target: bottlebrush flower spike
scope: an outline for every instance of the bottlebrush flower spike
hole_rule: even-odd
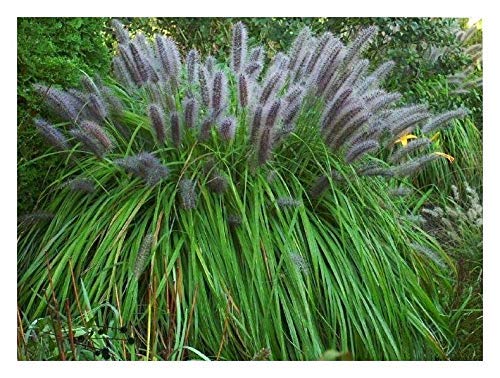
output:
[[[287,71],[288,69],[289,64],[290,60],[288,56],[282,52],[278,52],[274,57],[268,70],[268,75],[273,72],[278,71]]]
[[[213,112],[214,118],[215,120],[219,116],[226,105],[227,91],[227,83],[225,74],[221,71],[219,71],[214,74],[212,85],[211,100],[211,105]]]
[[[53,112],[63,119],[68,121],[75,122],[78,117],[79,110],[76,105],[73,98],[67,93],[61,90],[55,88],[51,88],[41,85],[35,84],[34,87],[37,92],[42,95],[46,103],[51,109]]]
[[[250,62],[246,67],[244,73],[254,80],[256,80],[262,70],[263,67],[262,64],[255,62]]]
[[[196,200],[197,198],[195,188],[196,190],[196,182],[192,180],[188,179],[182,179],[179,184],[179,189],[181,200],[182,207],[187,210],[195,209],[196,205]]]
[[[378,28],[375,26],[371,26],[360,31],[358,35],[352,43],[348,47],[346,55],[344,61],[344,66],[348,66],[353,63],[364,50],[370,42],[372,38],[377,34]]]
[[[68,188],[73,191],[78,191],[88,193],[94,192],[95,190],[94,182],[92,180],[85,178],[76,178],[68,181],[63,184],[63,186]]]
[[[148,108],[148,112],[151,123],[152,128],[155,134],[156,139],[159,144],[163,144],[165,141],[165,130],[164,115],[162,109],[156,104],[151,104]]]
[[[259,135],[262,122],[263,107],[261,105],[257,105],[257,106],[254,112],[251,125],[250,136],[250,142],[253,146],[257,147],[257,145],[258,135]]]
[[[248,81],[245,75],[241,73],[238,77],[238,97],[239,103],[242,108],[245,108],[248,104],[249,90],[248,85]]]
[[[257,46],[251,50],[249,56],[248,61],[245,66],[244,72],[249,78],[253,80],[257,80],[264,66],[264,62],[265,50],[263,46]]]
[[[359,93],[363,93],[367,90],[373,87],[381,84],[381,83],[394,67],[396,63],[393,61],[387,61],[381,65],[375,70],[366,78],[356,86],[356,91]]]
[[[276,202],[278,206],[283,208],[290,207],[298,207],[302,205],[302,202],[291,197],[281,197],[277,198]]]
[[[204,170],[207,176],[207,185],[209,189],[218,194],[222,194],[226,191],[229,184],[226,177],[221,174],[216,168],[213,160],[209,160],[205,165]]]
[[[368,176],[372,177],[375,176],[388,177],[392,177],[395,175],[393,170],[374,164],[371,163],[361,167],[357,170],[357,174],[361,176]]]
[[[337,112],[333,115],[333,119],[327,124],[323,131],[327,141],[330,141],[337,137],[347,122],[364,112],[365,110],[362,103],[356,98],[351,97],[348,101],[345,102],[343,107]]]
[[[171,136],[173,144],[177,149],[180,146],[181,142],[181,132],[180,128],[179,117],[177,112],[173,112],[170,114],[171,132]]]
[[[198,114],[198,104],[195,98],[186,98],[183,102],[184,114],[184,125],[186,129],[190,129],[195,127]]]
[[[439,156],[433,153],[429,154],[425,155],[413,160],[411,160],[401,165],[397,166],[392,169],[394,173],[397,177],[403,177],[412,175],[423,168],[427,164],[437,159]]]
[[[321,131],[325,132],[330,129],[333,125],[334,121],[338,115],[339,111],[348,103],[348,99],[352,92],[352,88],[345,88],[337,93],[337,95],[326,105],[322,115],[321,124]]]
[[[203,142],[206,141],[210,139],[211,131],[213,125],[213,121],[211,117],[209,116],[203,120],[200,130],[199,135],[199,140]]]
[[[469,113],[467,109],[463,108],[458,109],[449,111],[438,115],[430,119],[429,122],[424,125],[421,132],[428,133],[435,132],[436,130],[441,129],[450,121],[454,119],[459,119],[465,117]]]
[[[96,140],[102,147],[103,151],[110,151],[113,147],[113,143],[110,138],[101,126],[94,122],[90,121],[83,121],[80,125],[80,129],[86,133],[90,137]]]
[[[348,164],[352,164],[355,161],[359,159],[366,154],[374,151],[379,148],[379,143],[373,140],[368,140],[351,146],[347,152],[345,156],[345,160]]]
[[[314,50],[313,50],[306,69],[307,72],[312,73],[316,68],[318,63],[324,54],[327,50],[328,46],[331,45],[334,38],[331,32],[326,32],[319,38]]]
[[[331,134],[327,139],[327,143],[334,149],[340,148],[349,140],[351,140],[356,137],[358,133],[365,123],[371,118],[371,114],[365,110],[367,109],[361,108],[360,112],[353,115],[347,114],[339,121],[340,127],[336,134]]]
[[[300,253],[295,252],[290,254],[290,259],[298,271],[305,274],[310,274],[311,268],[309,264]]]
[[[230,117],[223,119],[219,127],[219,133],[222,139],[228,141],[234,139],[236,130],[236,121],[233,117]]]
[[[264,122],[265,127],[269,128],[271,129],[275,124],[279,116],[281,107],[281,100],[279,99],[275,99],[270,105],[266,107],[265,112],[265,124]]]
[[[311,31],[308,27],[304,27],[296,38],[292,44],[289,54],[290,58],[288,65],[288,70],[293,72],[297,69],[300,64],[304,54],[306,53],[308,40],[311,36]]]
[[[257,162],[258,166],[265,164],[269,159],[271,155],[272,144],[273,140],[272,131],[270,127],[264,127],[261,133],[257,153]]]
[[[294,122],[300,112],[302,106],[302,102],[300,101],[294,101],[285,108],[282,115],[283,125],[290,127]]]
[[[79,141],[80,141],[87,150],[91,152],[99,158],[102,158],[106,152],[102,144],[91,135],[86,132],[82,130],[75,129],[70,130],[70,134],[75,137]]]
[[[103,87],[102,89],[102,93],[104,97],[106,102],[109,106],[109,109],[113,115],[122,115],[124,110],[124,106],[122,102],[118,97],[114,95],[113,91],[109,88],[107,87]]]
[[[234,73],[239,74],[242,70],[246,60],[247,50],[247,32],[246,28],[242,22],[237,22],[233,27],[232,49],[231,52],[231,66]]]
[[[94,82],[89,76],[85,74],[81,78],[81,83],[84,88],[89,94],[92,93],[97,94],[95,95],[100,95],[100,90],[96,84]]]
[[[153,155],[147,152],[143,152],[136,155],[115,160],[115,164],[123,168],[128,172],[144,180],[148,185],[153,186],[168,177],[169,172],[168,168],[161,164],[161,162]]]
[[[229,214],[227,218],[227,220],[230,226],[234,228],[239,226],[243,223],[242,220],[241,216],[234,214]]]
[[[205,61],[205,69],[207,70],[208,76],[209,79],[213,78],[214,72],[215,74],[216,59],[212,56],[211,55],[207,57]]]
[[[292,82],[301,83],[305,80],[304,79],[308,74],[306,70],[307,65],[311,56],[311,52],[310,51],[306,51],[303,56],[299,64],[291,74],[292,80]]]
[[[207,183],[208,187],[214,192],[218,194],[222,194],[226,191],[228,186],[228,182],[226,178],[223,176],[219,174],[214,174]]]
[[[366,102],[366,106],[370,109],[370,111],[374,113],[389,106],[390,105],[400,100],[402,96],[398,93],[387,93],[381,90],[377,92],[377,97],[373,92],[368,98],[364,98]]]
[[[287,93],[285,94],[284,99],[287,104],[291,104],[297,102],[301,102],[304,92],[304,88],[301,84],[296,84],[288,89]]]
[[[264,59],[265,53],[265,48],[262,46],[257,46],[253,48],[252,48],[249,54],[248,63],[250,63],[254,62],[262,64]]]
[[[18,222],[27,225],[32,225],[39,222],[47,221],[52,220],[55,216],[54,214],[49,212],[43,211],[38,211],[18,216]]]
[[[403,134],[407,134],[414,130],[417,125],[418,124],[428,119],[430,114],[426,113],[413,113],[415,114],[405,115],[401,117],[392,124],[391,128],[391,132],[394,137],[394,139],[398,139]]]
[[[194,84],[197,79],[196,75],[197,73],[197,69],[198,65],[199,57],[197,50],[193,49],[188,52],[188,53],[186,61],[187,67],[187,77],[188,83],[193,84]]]
[[[155,38],[156,53],[157,53],[164,75],[169,78],[170,83],[173,88],[171,89],[176,89],[178,84],[180,72],[181,65],[181,61],[179,52],[177,47],[175,43],[172,39],[162,36],[157,35]]]
[[[328,52],[325,54],[325,58],[321,60],[316,69],[312,74],[308,82],[307,87],[314,91],[318,95],[323,95],[326,89],[338,70],[345,54],[343,45],[339,40],[335,40],[332,44],[328,46]],[[331,97],[336,93],[333,93]]]
[[[35,119],[34,121],[36,127],[42,136],[53,146],[59,150],[66,150],[69,148],[69,144],[67,140],[62,133],[58,130],[52,125],[46,121],[42,119]]]
[[[122,57],[118,56],[114,56],[112,60],[113,73],[116,79],[120,82],[126,86],[131,86],[135,85],[134,81]]]
[[[211,94],[210,96],[211,91],[209,83],[209,76],[208,72],[206,68],[200,65],[199,69],[198,78],[200,86],[200,89],[202,101],[204,106],[209,107],[211,102],[210,97],[211,99]]]
[[[422,148],[428,147],[431,143],[430,139],[424,138],[420,138],[404,146],[397,150],[390,156],[389,161],[392,163],[397,163],[401,161],[404,157]]]
[[[126,46],[120,44],[118,47],[121,58],[125,65],[126,69],[133,81],[135,85],[142,85],[143,81],[141,75],[138,70],[135,63],[129,47],[130,44]]]
[[[284,71],[275,71],[270,73],[267,77],[265,82],[264,82],[261,94],[259,98],[259,104],[265,105],[273,94],[280,89],[280,85],[283,77],[284,77]]]
[[[362,59],[357,62],[350,70],[343,75],[341,75],[336,88],[343,86],[350,87],[355,87],[359,79],[364,76],[367,69],[369,65],[369,61],[366,59]]]
[[[140,76],[141,84],[145,83],[151,78],[151,73],[145,57],[140,49],[133,42],[129,44],[129,48],[131,52],[134,61]]]
[[[399,187],[397,188],[396,188],[389,190],[389,195],[393,197],[404,197],[409,195],[413,192],[412,191],[410,188],[403,187]]]
[[[129,42],[129,34],[125,29],[123,25],[119,20],[115,19],[114,18],[111,22],[115,33],[116,38],[120,44],[128,44]]]
[[[88,100],[89,106],[91,110],[98,120],[103,121],[105,120],[108,115],[108,112],[105,104],[101,97],[93,93],[89,95]]]
[[[149,232],[142,241],[141,246],[137,255],[133,271],[135,278],[138,280],[145,269],[150,255],[153,243],[153,234]]]

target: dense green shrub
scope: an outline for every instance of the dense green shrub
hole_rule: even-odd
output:
[[[54,158],[28,163],[44,149],[41,138],[35,133],[33,128],[32,117],[42,111],[40,107],[42,100],[33,88],[33,84],[43,82],[58,85],[64,87],[75,86],[79,81],[82,71],[93,73],[100,72],[106,75],[109,71],[109,59],[110,53],[105,44],[106,39],[110,37],[105,34],[105,19],[99,18],[18,18],[17,30],[18,70],[18,86],[17,93],[18,115],[18,198],[18,212],[23,213],[32,211],[40,193],[46,177],[54,174],[53,169],[57,162]]]

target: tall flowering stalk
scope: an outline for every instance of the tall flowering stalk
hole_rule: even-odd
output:
[[[288,52],[279,52],[272,59],[267,72],[263,72],[265,49],[261,46],[248,46],[248,31],[242,22],[234,24],[231,44],[230,71],[219,69],[213,56],[203,57],[193,48],[182,58],[174,40],[157,34],[151,42],[141,32],[131,39],[120,21],[112,20],[118,41],[117,55],[113,59],[115,77],[131,95],[143,87],[150,101],[145,111],[150,123],[157,146],[172,146],[181,151],[191,146],[183,140],[212,144],[217,138],[223,141],[236,140],[238,145],[247,144],[253,156],[248,163],[264,166],[273,160],[276,152],[296,133],[316,133],[322,137],[327,148],[344,163],[355,165],[360,175],[401,176],[415,172],[440,154],[414,156],[429,144],[424,137],[409,148],[394,149],[394,142],[413,132],[431,133],[448,124],[451,120],[465,116],[467,110],[457,109],[434,116],[422,105],[394,106],[401,96],[397,93],[389,93],[379,87],[395,64],[390,60],[371,70],[368,61],[361,56],[378,30],[374,27],[363,29],[351,43],[346,45],[328,32],[316,37],[308,27],[300,31]],[[127,137],[133,134],[125,132],[121,121],[127,106],[101,81],[85,76],[81,79],[84,91],[72,90],[68,91],[40,85],[36,87],[56,116],[74,125],[70,132],[77,141],[100,158],[110,153],[115,146],[106,129],[111,123]],[[66,149],[71,146],[62,130],[58,130],[38,119],[37,127],[55,148]],[[308,124],[306,129],[296,129],[302,113],[312,108],[319,110],[319,122]],[[369,156],[389,156],[387,161],[395,166],[383,168],[368,164]],[[136,173],[142,169],[129,167],[134,160],[119,160],[121,165]],[[160,182],[144,173],[139,173],[148,182]],[[167,175],[158,169],[160,179]],[[236,93],[236,103],[232,99],[232,93]],[[152,144],[145,142],[142,149]]]

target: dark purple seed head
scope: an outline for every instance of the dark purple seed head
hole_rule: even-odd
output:
[[[214,113],[218,113],[225,107],[227,94],[227,85],[226,78],[223,72],[219,71],[214,74],[212,85],[211,105]]]
[[[208,75],[209,80],[210,79],[213,77],[215,70],[216,63],[216,59],[212,56],[208,56],[206,59],[205,63],[205,67],[207,71]]]
[[[105,103],[102,98],[98,95],[97,95],[93,93],[89,95],[88,99],[89,103],[89,107],[97,119],[101,121],[105,120],[108,115],[107,109]]]
[[[236,130],[236,121],[233,117],[230,117],[223,119],[219,127],[219,133],[222,139],[228,141],[234,139]]]
[[[148,185],[153,186],[168,177],[169,171],[152,153],[143,152],[136,155],[115,160],[115,164],[123,168],[128,172],[144,180]]]
[[[273,138],[271,128],[265,127],[262,131],[260,137],[259,144],[257,152],[257,162],[259,166],[264,165],[269,159],[271,155],[272,144]]]
[[[248,104],[249,90],[248,85],[248,81],[245,75],[244,74],[240,74],[238,78],[238,95],[239,103],[242,108],[245,108]]]
[[[150,78],[150,71],[147,63],[147,59],[142,51],[137,47],[135,43],[130,43],[129,46],[134,62],[141,79],[141,83],[146,83]]]
[[[233,34],[231,56],[231,64],[233,71],[237,74],[241,72],[245,63],[247,52],[247,32],[246,28],[242,22],[237,22],[233,27]]]
[[[250,62],[246,67],[244,73],[250,77],[254,79],[256,79],[256,78],[262,69],[263,67],[261,63],[255,62]]]
[[[58,130],[52,125],[46,121],[42,119],[34,119],[35,125],[41,135],[53,146],[59,150],[66,150],[69,148],[69,144],[65,136]]]
[[[81,83],[86,92],[91,93],[98,95],[100,94],[100,91],[98,87],[94,82],[89,76],[85,74],[81,78]]]
[[[37,92],[42,95],[46,103],[54,113],[63,119],[69,121],[74,122],[77,120],[79,113],[78,105],[75,101],[74,97],[67,93],[61,90],[54,88],[36,84],[35,83],[34,87]]]
[[[67,181],[62,185],[68,188],[72,191],[77,191],[81,192],[90,193],[95,191],[94,181],[86,178],[77,178]]]
[[[264,84],[259,100],[260,104],[265,105],[268,101],[272,94],[274,94],[279,88],[282,79],[284,75],[283,71],[276,71],[269,74]]]
[[[200,130],[199,136],[199,140],[203,142],[208,140],[210,139],[211,131],[213,125],[213,121],[211,117],[209,116],[203,120]]]
[[[110,138],[102,127],[96,123],[91,121],[83,121],[80,125],[80,129],[84,132],[90,137],[96,140],[102,147],[104,151],[109,151],[113,149],[113,143]]]
[[[345,156],[345,161],[349,164],[351,164],[366,154],[374,151],[378,149],[379,145],[377,141],[371,140],[367,140],[354,145],[350,147]]]
[[[179,147],[181,142],[180,128],[179,117],[177,112],[173,112],[170,114],[171,128],[171,135],[173,144],[175,147]]]
[[[125,29],[123,25],[119,20],[115,19],[114,18],[111,22],[113,27],[116,38],[120,44],[127,44],[129,41],[129,34]]]
[[[187,77],[188,83],[193,84],[194,84],[197,79],[196,75],[198,70],[197,69],[199,58],[198,52],[194,49],[193,49],[188,52],[188,53],[186,61],[187,67]]]
[[[211,102],[210,99],[211,95],[210,97],[211,89],[209,83],[209,75],[207,70],[205,67],[201,66],[200,68],[199,66],[198,80],[199,80],[201,96],[202,100],[204,106],[209,107]]]
[[[279,116],[281,107],[281,100],[279,99],[275,99],[270,105],[266,107],[265,114],[265,124],[264,122],[265,127],[271,129],[275,124]]]
[[[164,115],[161,107],[156,104],[151,104],[148,108],[148,112],[152,128],[154,132],[157,142],[160,144],[164,143],[166,135],[165,130]]]
[[[263,108],[261,105],[257,105],[257,106],[254,112],[251,125],[250,136],[250,143],[255,147],[257,147],[258,142],[258,135],[259,135],[262,124],[262,120]]]
[[[82,143],[85,149],[91,152],[99,158],[102,158],[106,152],[106,151],[102,144],[94,137],[89,133],[80,129],[70,129],[70,134],[74,137],[80,142]]]
[[[195,98],[187,98],[183,101],[184,115],[184,125],[186,129],[190,129],[195,127],[198,114],[198,104]]]

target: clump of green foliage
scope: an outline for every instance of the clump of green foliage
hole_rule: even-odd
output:
[[[42,189],[42,183],[47,181],[57,163],[56,159],[33,160],[44,148],[41,137],[32,129],[32,118],[41,111],[42,98],[33,90],[33,84],[40,82],[50,82],[65,86],[74,86],[78,84],[82,70],[91,74],[109,72],[109,63],[110,52],[105,42],[110,38],[104,33],[106,19],[100,18],[18,18],[17,31],[17,42],[18,88],[17,93],[18,115],[18,197],[23,200],[18,201],[18,213],[27,213],[34,208]]]
[[[319,359],[332,349],[356,359],[415,359],[444,358],[451,335],[442,295],[450,291],[451,260],[432,239],[410,219],[402,217],[400,203],[389,190],[439,156],[424,136],[466,112],[457,110],[433,116],[422,106],[393,107],[398,97],[379,88],[392,63],[385,63],[372,70],[361,55],[376,29],[363,29],[348,46],[329,33],[316,37],[307,27],[300,32],[287,54],[278,53],[266,64],[263,46],[248,44],[246,27],[238,23],[233,31],[230,67],[193,49],[182,56],[173,40],[157,35],[153,41],[138,32],[133,38],[115,21],[119,44],[113,61],[116,79],[82,77],[82,91],[36,86],[39,93],[46,98],[55,124],[37,118],[36,127],[59,151],[50,153],[61,158],[61,168],[43,195],[44,212],[20,219],[18,283],[21,322],[55,312],[65,315],[52,325],[60,353],[69,347],[77,360],[75,347],[63,337],[72,333],[71,318],[88,328],[111,323],[115,327],[127,325],[135,336],[134,343],[118,342],[104,354],[117,359],[144,358],[185,359],[187,350],[204,359],[250,359],[264,355],[272,359]],[[422,130],[422,139],[393,147],[413,130]],[[102,354],[104,348],[91,336],[88,343]]]

